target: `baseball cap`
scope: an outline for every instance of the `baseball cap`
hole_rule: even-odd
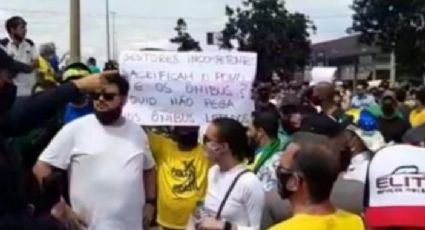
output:
[[[65,68],[62,77],[62,81],[65,82],[75,79],[81,78],[89,75],[91,72],[88,66],[82,63],[78,62],[70,64],[66,67]]]
[[[425,148],[408,145],[393,145],[379,150],[372,159],[369,167],[365,189],[365,221],[367,226],[372,227],[421,227],[425,229]]]
[[[353,132],[363,143],[366,147],[368,149],[373,152],[377,151],[386,145],[385,139],[384,138],[381,133],[377,130],[370,130],[370,131],[362,129],[353,125],[347,126],[347,130],[349,130]]]
[[[339,122],[329,116],[328,116],[324,114],[319,114],[310,117],[304,120],[301,125],[300,131],[310,132],[315,133],[320,135],[324,135],[330,137],[335,137],[342,133],[351,123],[351,120],[345,120],[341,122]]]

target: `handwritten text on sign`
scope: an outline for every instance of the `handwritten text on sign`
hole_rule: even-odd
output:
[[[207,123],[218,117],[230,117],[245,123],[249,122],[251,114],[255,106],[250,96],[251,86],[255,76],[256,66],[256,54],[252,53],[230,52],[215,52],[211,53],[189,52],[147,51],[126,51],[120,55],[120,67],[122,74],[129,78],[130,86],[130,93],[127,104],[124,110],[124,115],[141,125],[199,125]]]

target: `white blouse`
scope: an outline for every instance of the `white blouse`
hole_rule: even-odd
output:
[[[256,175],[251,172],[249,172],[242,175],[237,182],[225,204],[221,214],[221,218],[223,221],[227,221],[238,226],[238,230],[259,230],[263,211],[265,195],[261,183]],[[217,164],[216,166],[211,167],[208,174],[208,185],[204,208],[213,213],[217,213],[220,205],[231,184],[237,175],[245,169],[245,166],[239,165],[230,170],[225,172],[221,172]]]

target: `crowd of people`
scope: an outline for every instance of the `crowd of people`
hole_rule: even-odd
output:
[[[354,88],[337,82],[297,83],[275,79],[271,82],[255,84],[252,91],[255,108],[250,125],[230,118],[217,118],[205,126],[141,127],[121,115],[130,89],[127,78],[119,74],[115,63],[109,62],[102,73],[96,65],[96,60],[91,57],[87,64],[73,62],[61,69],[55,63],[55,49],[53,44],[44,44],[37,55],[34,43],[26,38],[26,22],[20,17],[13,17],[5,23],[10,37],[1,41],[0,62],[0,229],[51,229],[132,230],[156,228],[168,230],[190,229],[195,230],[300,230],[425,229],[425,133],[425,88],[406,85],[391,86],[386,84],[371,88],[363,81]]]

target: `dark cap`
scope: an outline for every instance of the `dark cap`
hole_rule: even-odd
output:
[[[301,131],[310,132],[321,135],[324,135],[330,137],[330,138],[335,137],[342,133],[348,126],[352,122],[349,120],[350,119],[339,122],[329,116],[323,114],[319,114],[308,118],[302,122],[301,129]]]

